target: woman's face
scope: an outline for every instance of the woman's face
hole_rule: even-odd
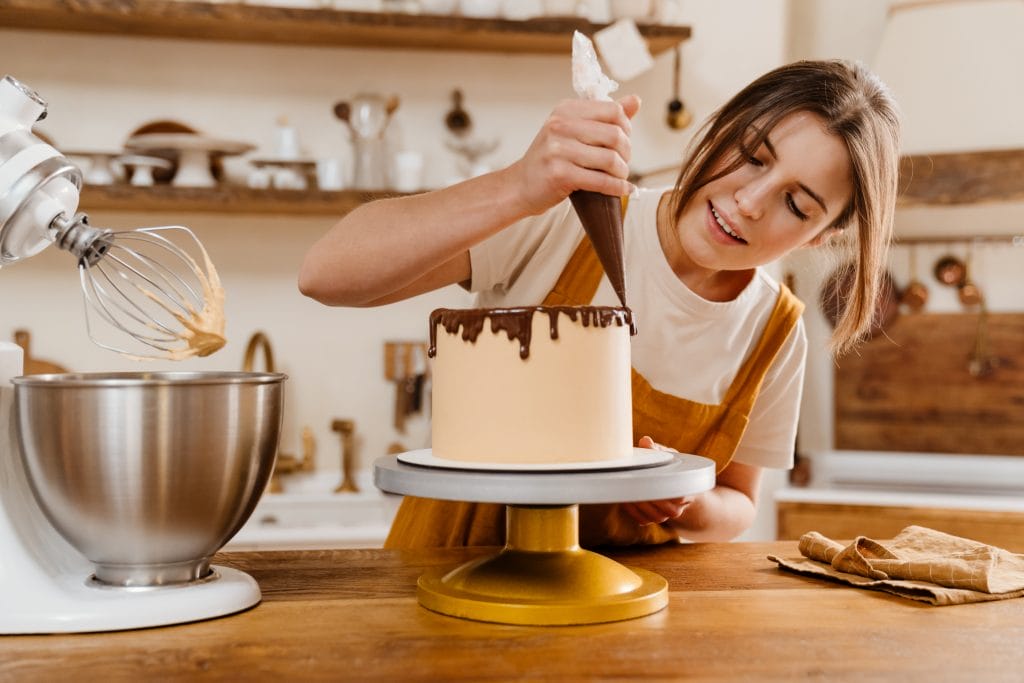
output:
[[[826,132],[820,119],[809,112],[795,112],[785,117],[770,131],[764,144],[752,150],[739,168],[701,188],[686,208],[678,225],[679,243],[691,264],[704,271],[745,270],[774,261],[788,252],[818,239],[852,199],[852,169],[847,147],[839,137]]]

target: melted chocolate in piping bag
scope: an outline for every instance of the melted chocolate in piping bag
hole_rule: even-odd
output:
[[[568,306],[538,306],[521,308],[463,309],[438,309],[432,312],[430,318],[430,345],[427,354],[433,358],[436,354],[437,328],[442,325],[448,334],[456,334],[461,327],[463,340],[475,343],[489,318],[492,333],[504,332],[508,338],[519,342],[519,356],[525,360],[529,355],[532,333],[532,321],[535,313],[546,314],[549,319],[549,332],[551,339],[558,339],[558,321],[560,315],[566,315],[574,322],[579,320],[583,326],[607,327],[611,325],[629,325],[631,334],[635,334],[632,313],[628,308],[593,306],[578,307]]]
[[[623,241],[622,208],[621,198],[590,191],[578,190],[570,193],[570,199],[594,248],[606,274],[623,307],[626,305]]]

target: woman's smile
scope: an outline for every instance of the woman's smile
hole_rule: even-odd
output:
[[[708,202],[710,221],[708,226],[714,236],[721,242],[725,244],[737,244],[744,245],[748,243],[733,227],[729,220],[723,216],[715,206],[710,202]]]

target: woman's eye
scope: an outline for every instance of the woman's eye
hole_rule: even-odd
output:
[[[745,155],[746,161],[752,165],[760,167],[764,164],[753,155]]]
[[[801,220],[805,220],[809,217],[801,211],[799,209],[795,203],[791,194],[786,194],[786,201],[787,205],[792,212]]]

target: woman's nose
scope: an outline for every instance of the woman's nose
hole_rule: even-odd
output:
[[[749,183],[737,189],[734,195],[737,207],[740,213],[747,218],[754,220],[761,218],[763,214],[763,188],[759,187],[756,183]]]

